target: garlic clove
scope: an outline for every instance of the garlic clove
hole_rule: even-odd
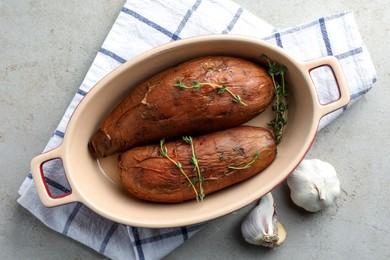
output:
[[[286,232],[282,224],[278,222],[276,213],[275,209],[275,205],[271,191],[269,193],[263,196],[256,207],[248,214],[242,223],[241,228],[242,234],[245,240],[249,243],[273,248],[278,246],[282,244],[286,237]]]
[[[296,205],[301,207],[310,212],[316,212],[324,209],[333,204],[341,192],[340,183],[335,168],[329,163],[316,159],[309,160],[307,159],[302,161],[300,165],[293,171],[287,179],[287,183],[291,192],[291,198]]]
[[[279,240],[278,240],[276,245],[279,246],[284,242],[287,236],[287,233],[283,225],[278,221],[277,222],[277,229]]]

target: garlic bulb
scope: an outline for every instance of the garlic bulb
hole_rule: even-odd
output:
[[[340,183],[335,168],[329,163],[316,159],[311,159],[313,160],[305,159],[301,163],[286,180],[291,192],[291,197],[294,203],[308,211],[315,212],[326,208],[332,204],[340,194]]]
[[[261,245],[267,247],[276,247],[282,244],[286,237],[286,232],[283,226],[278,222],[275,210],[275,204],[271,192],[267,193],[269,194],[264,195],[261,199],[259,203],[246,217],[242,223],[241,228],[242,234],[245,240],[249,243],[257,245]]]

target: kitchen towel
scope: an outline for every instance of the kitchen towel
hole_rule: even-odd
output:
[[[367,50],[361,38],[352,12],[346,12],[317,19],[301,25],[278,31],[272,26],[229,0],[185,0],[177,1],[129,0],[125,4],[92,64],[87,74],[44,151],[55,148],[61,143],[70,117],[77,105],[94,85],[98,81],[111,71],[133,57],[158,45],[192,36],[211,34],[240,34],[259,38],[280,46],[298,59],[303,61],[329,55],[338,58],[344,71],[351,94],[351,104],[369,90],[376,80],[376,72]],[[30,172],[19,189],[20,197],[17,201],[50,228],[82,243],[110,258],[117,259],[161,259],[192,236],[203,227],[205,223],[182,227],[161,229],[154,229],[126,226],[106,219],[98,215],[79,202],[53,208],[47,208],[42,205],[38,196]],[[70,191],[59,159],[45,165],[46,180],[54,195]],[[326,102],[336,98],[332,77],[325,73],[314,77],[321,102]],[[330,122],[347,108],[343,108],[321,120],[321,128]]]

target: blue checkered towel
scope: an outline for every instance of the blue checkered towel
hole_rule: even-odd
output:
[[[77,105],[96,82],[111,71],[136,55],[161,44],[196,35],[215,34],[241,34],[261,38],[284,48],[299,60],[307,60],[332,55],[338,58],[344,71],[350,90],[352,103],[371,88],[376,79],[376,72],[356,26],[353,14],[348,12],[325,17],[291,28],[277,31],[270,25],[246,11],[236,4],[227,0],[187,0],[175,1],[129,0],[125,4],[96,57],[82,84],[79,88],[53,136],[49,141],[45,150],[53,149],[61,143],[69,119]],[[86,245],[110,258],[119,259],[157,259],[162,258],[196,233],[205,224],[165,229],[152,229],[127,226],[110,221],[96,214],[80,203],[74,203],[49,209],[42,205],[35,189],[31,174],[29,174],[20,188],[18,202],[49,227]],[[52,189],[66,193],[69,189],[60,165],[53,164],[47,171],[47,181]],[[320,98],[324,102],[334,99],[334,92],[329,77],[315,76],[316,85]],[[342,109],[321,120],[321,127],[323,127],[343,111]]]

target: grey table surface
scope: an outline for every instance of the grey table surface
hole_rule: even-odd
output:
[[[248,206],[227,216],[209,222],[205,228],[165,258],[168,259],[390,259],[390,226],[387,221],[390,214],[390,202],[388,194],[390,181],[389,139],[390,131],[389,115],[390,83],[389,71],[390,63],[388,47],[390,40],[390,2],[383,0],[362,1],[334,0],[306,1],[302,0],[280,1],[250,0],[235,0],[241,5],[278,28],[284,28],[326,15],[349,10],[353,11],[362,36],[370,52],[378,73],[378,81],[373,89],[330,125],[318,134],[307,158],[317,158],[330,162],[339,172],[343,192],[334,206],[318,213],[306,213],[294,207],[290,199],[287,185],[283,183],[274,190],[279,217],[287,230],[287,241],[279,248],[272,250],[249,245],[241,237],[240,222],[253,206]],[[0,4],[0,143],[0,211],[0,259],[105,259],[101,255],[81,244],[49,229],[16,202],[18,195],[17,191],[29,170],[30,160],[41,152],[49,139],[78,87],[122,6],[125,1],[93,1],[3,0]]]

